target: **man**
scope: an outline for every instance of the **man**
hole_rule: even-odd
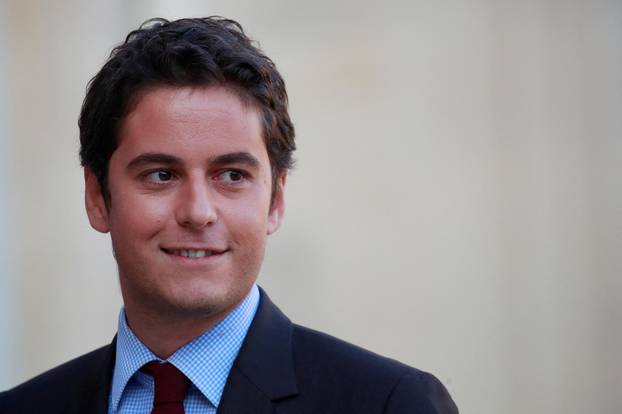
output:
[[[277,230],[283,218],[285,182],[294,149],[294,128],[288,115],[285,85],[273,63],[250,42],[236,22],[220,18],[168,20],[150,20],[126,38],[90,83],[80,118],[81,161],[84,167],[86,211],[92,228],[111,235],[125,309],[120,312],[118,333],[112,343],[45,373],[0,395],[1,413],[452,413],[458,411],[443,385],[431,375],[290,322],[255,283],[262,262],[267,235]]]

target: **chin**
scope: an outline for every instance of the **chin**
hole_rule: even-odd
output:
[[[190,289],[183,289],[179,291],[174,295],[163,295],[159,309],[166,308],[168,316],[174,316],[186,319],[203,319],[221,316],[225,315],[236,307],[246,297],[252,286],[252,282],[246,286],[231,286],[225,287],[213,286],[207,287],[203,286]]]

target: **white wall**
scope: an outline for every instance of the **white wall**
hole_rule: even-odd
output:
[[[9,52],[0,66],[12,112],[0,148],[13,166],[2,178],[2,216],[12,227],[0,237],[0,243],[13,248],[14,268],[2,266],[2,286],[10,286],[12,300],[1,305],[7,314],[15,314],[16,327],[3,326],[2,348],[17,365],[10,377],[0,377],[0,388],[6,388],[71,357],[108,342],[114,333],[120,300],[109,240],[90,229],[83,210],[76,121],[87,80],[100,68],[112,46],[145,19],[158,15],[170,18],[218,14],[237,19],[277,63],[287,83],[298,136],[298,167],[288,182],[286,225],[272,238],[260,282],[290,318],[435,373],[447,385],[463,413],[619,413],[622,409],[621,309],[622,161],[622,3],[615,1],[473,1],[305,2],[251,1],[27,2],[6,2],[4,33]],[[15,201],[16,211],[6,210],[5,197]]]

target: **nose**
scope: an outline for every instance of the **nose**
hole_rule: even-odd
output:
[[[179,194],[178,207],[176,213],[176,218],[179,225],[185,227],[195,229],[200,229],[216,221],[217,217],[215,206],[210,198],[208,182],[203,178],[189,179],[184,186],[184,190]]]

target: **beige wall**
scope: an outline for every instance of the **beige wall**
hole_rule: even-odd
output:
[[[14,211],[10,202],[14,187],[11,179],[14,167],[12,160],[13,141],[8,139],[11,130],[9,122],[12,117],[9,111],[11,106],[10,99],[6,93],[0,93],[0,247],[0,315],[0,354],[5,356],[6,367],[0,373],[0,389],[4,389],[9,384],[13,383],[15,376],[21,368],[21,364],[16,359],[16,353],[15,328],[17,323],[16,316],[16,302],[14,292],[17,285],[17,275],[15,269],[15,249],[10,239],[15,230],[12,226]],[[6,91],[9,83],[6,67],[8,62],[7,53],[0,53],[0,91]],[[4,8],[0,8],[0,51],[7,51],[7,44],[6,33],[2,29],[7,22]]]
[[[288,182],[286,225],[272,238],[260,283],[292,319],[435,373],[446,384],[464,414],[622,412],[621,306],[622,184],[622,3],[615,1],[412,1],[366,2],[98,1],[14,1],[2,2],[0,82],[3,91],[0,151],[2,163],[0,220],[2,318],[0,351],[14,366],[0,377],[0,390],[111,340],[121,302],[108,238],[90,230],[83,210],[76,121],[87,81],[100,67],[112,47],[144,19],[158,15],[170,18],[218,14],[238,19],[276,62],[288,83],[292,115],[298,131],[298,167]]]

